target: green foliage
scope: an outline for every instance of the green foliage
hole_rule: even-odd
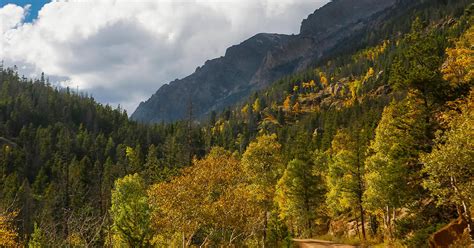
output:
[[[443,134],[438,136],[435,140],[435,145],[433,149],[430,153],[424,155],[421,160],[424,164],[423,171],[429,176],[424,180],[423,184],[437,200],[439,204],[453,204],[459,206],[464,206],[468,219],[471,218],[470,213],[471,205],[474,200],[474,91],[471,91],[470,96],[459,104],[460,113],[455,112],[448,115],[449,121],[448,130]]]
[[[177,173],[175,168],[185,165],[190,155],[186,146],[190,141],[193,145],[192,155],[197,155],[204,150],[196,127],[191,127],[192,136],[186,135],[187,126],[183,123],[177,123],[166,125],[144,125],[129,121],[125,111],[96,103],[92,97],[82,93],[75,93],[68,89],[54,88],[45,81],[20,78],[15,70],[0,68],[0,75],[0,171],[0,207],[13,207],[21,209],[25,203],[29,207],[20,213],[18,222],[20,237],[26,237],[34,230],[34,223],[36,219],[53,246],[63,246],[75,240],[73,236],[84,235],[90,237],[87,241],[99,246],[104,242],[103,236],[98,238],[92,230],[100,229],[105,225],[102,221],[105,217],[110,206],[110,194],[114,180],[132,172],[147,174],[146,180],[162,180]],[[34,200],[18,201],[19,190],[26,181],[31,187],[31,196]],[[91,221],[86,228],[79,229],[78,223],[86,219]],[[143,155],[149,150],[153,153],[146,162]],[[133,153],[126,156],[127,147],[132,148]]]
[[[417,197],[417,186],[409,183],[419,177],[419,170],[418,157],[420,152],[427,149],[428,142],[426,118],[427,114],[420,101],[415,95],[410,95],[404,101],[397,103],[393,103],[385,109],[381,120],[376,130],[376,136],[369,149],[371,156],[367,158],[367,182],[368,182],[366,195],[368,207],[381,207],[388,206],[397,208],[402,207],[410,201],[410,197]]]
[[[247,175],[254,184],[264,193],[265,205],[269,205],[273,198],[274,187],[281,176],[283,172],[284,166],[280,153],[281,145],[277,142],[277,137],[274,133],[273,135],[264,135],[257,138],[255,142],[250,143],[250,144],[242,157],[242,163]]]
[[[275,192],[275,185],[282,174],[284,169],[284,165],[281,156],[281,145],[278,143],[276,134],[266,135],[258,137],[255,142],[250,143],[242,157],[242,165],[247,176],[252,184],[258,198],[263,207],[263,237],[263,242],[266,243],[267,241],[268,216],[271,209]]]
[[[116,180],[112,195],[112,199],[110,211],[110,214],[113,221],[113,228],[117,235],[118,236],[114,236],[114,243],[126,245],[129,247],[147,247],[150,245],[151,233],[151,215],[150,217],[151,212],[144,183],[141,177],[137,174],[132,174]]]
[[[278,182],[276,192],[276,201],[278,204],[280,212],[280,218],[286,221],[288,226],[293,226],[292,230],[293,230],[300,236],[312,237],[313,235],[314,224],[318,214],[318,209],[322,204],[324,200],[323,196],[325,191],[323,181],[321,177],[313,174],[315,166],[311,163],[295,159],[289,163],[283,175]]]
[[[390,83],[398,88],[413,89],[420,91],[422,95],[428,98],[432,101],[443,96],[439,95],[442,91],[445,84],[442,79],[439,69],[443,61],[442,55],[444,51],[444,37],[436,37],[434,33],[426,34],[420,18],[418,18],[413,22],[411,32],[405,37],[399,45],[401,48],[397,58],[394,62],[391,71]]]
[[[109,244],[107,233],[124,243],[134,242],[146,245],[153,234],[157,245],[180,246],[185,232],[185,242],[197,245],[262,245],[262,235],[269,246],[288,245],[289,236],[311,236],[312,232],[326,231],[329,217],[343,221],[364,216],[366,206],[372,217],[373,235],[386,235],[389,228],[393,238],[404,239],[407,246],[418,246],[434,230],[429,228],[456,216],[452,205],[462,205],[472,199],[471,150],[471,113],[455,104],[454,120],[448,125],[438,116],[454,105],[448,102],[467,95],[472,85],[472,7],[462,13],[469,0],[403,1],[401,7],[383,14],[384,22],[373,26],[354,37],[348,37],[330,52],[315,60],[308,69],[283,77],[268,88],[254,94],[243,104],[211,114],[211,121],[189,120],[167,124],[145,125],[130,121],[123,110],[99,104],[86,94],[51,86],[46,79],[32,80],[19,77],[15,70],[0,68],[0,209],[13,208],[21,210],[13,223],[21,242],[46,237],[49,246],[58,247],[79,245],[99,247]],[[153,204],[153,222],[149,220],[150,212],[131,209],[147,209],[145,191],[149,185]],[[113,233],[108,222],[109,213],[113,215],[115,222]],[[117,228],[129,222],[138,228],[127,227],[123,233]],[[431,199],[436,199],[439,206],[433,208]],[[117,178],[120,186],[111,191]],[[223,147],[227,151],[211,149],[215,146]],[[123,177],[136,172],[143,180],[134,175]],[[146,235],[140,243],[137,236]],[[36,220],[41,229],[33,227]]]
[[[48,247],[47,239],[44,234],[41,228],[35,222],[34,226],[34,230],[32,234],[28,243],[28,248],[41,248]]]
[[[332,215],[335,216],[342,212],[348,211],[359,217],[362,225],[363,238],[365,239],[365,222],[363,204],[363,194],[365,190],[364,175],[365,171],[364,162],[364,150],[365,144],[358,133],[353,135],[346,130],[340,130],[333,139],[330,152],[331,156],[328,164],[327,183],[328,190],[326,201],[330,210],[332,210]]]

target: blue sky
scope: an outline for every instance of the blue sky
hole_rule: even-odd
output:
[[[17,0],[13,1],[5,0],[1,0],[0,3],[0,8],[10,3],[18,5],[23,7],[27,5],[31,5],[30,10],[28,14],[25,18],[25,22],[30,22],[35,19],[36,19],[38,15],[38,11],[47,3],[51,1],[52,0]]]

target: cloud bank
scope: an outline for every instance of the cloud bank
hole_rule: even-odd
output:
[[[132,1],[111,0],[79,1],[70,0],[49,2],[39,11],[37,19],[30,23],[25,23],[24,18],[30,7],[10,4],[0,8],[0,57],[7,66],[17,65],[20,73],[30,77],[38,77],[42,71],[54,82],[64,86],[81,89],[93,95],[97,101],[115,106],[121,105],[131,114],[140,101],[147,99],[162,85],[177,78],[181,78],[190,74],[206,60],[224,55],[226,47],[237,44],[259,32],[297,34],[302,19],[329,0],[181,0]]]

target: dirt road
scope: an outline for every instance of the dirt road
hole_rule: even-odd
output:
[[[343,244],[337,244],[329,241],[310,239],[293,239],[294,242],[301,248],[355,248],[356,246],[347,245]]]

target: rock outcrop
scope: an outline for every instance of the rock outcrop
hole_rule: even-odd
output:
[[[317,10],[302,22],[300,34],[296,35],[264,34],[258,34],[240,44],[228,48],[224,56],[208,61],[189,76],[162,86],[150,99],[141,103],[130,118],[142,122],[169,122],[185,118],[192,104],[193,117],[201,118],[206,116],[212,111],[218,111],[244,99],[253,92],[266,87],[283,76],[303,70],[320,59],[336,47],[340,47],[344,40],[361,32],[371,24],[372,17],[378,15],[396,4],[397,0],[334,0]]]

